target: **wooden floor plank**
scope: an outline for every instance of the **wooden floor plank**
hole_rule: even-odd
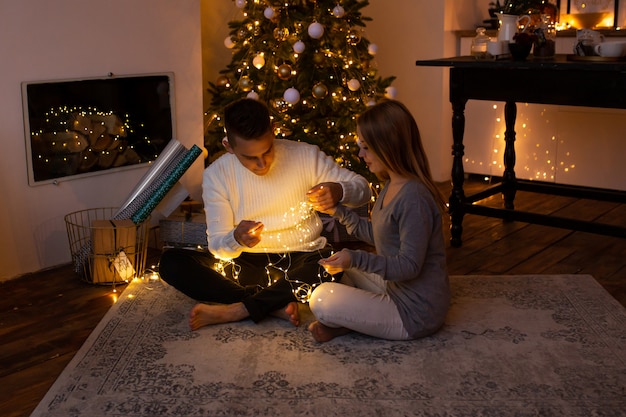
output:
[[[7,417],[25,417],[29,416],[50,388],[56,379],[71,360],[76,352],[72,352],[60,357],[52,358],[42,366],[31,367],[1,378],[0,379],[3,389],[0,390],[0,416]]]

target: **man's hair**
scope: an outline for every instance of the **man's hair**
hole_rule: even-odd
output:
[[[224,125],[229,142],[232,147],[236,147],[236,138],[247,140],[257,139],[271,130],[271,125],[269,109],[263,102],[253,99],[247,98],[243,98],[227,105],[224,110]]]

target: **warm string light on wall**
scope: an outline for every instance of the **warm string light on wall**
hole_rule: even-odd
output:
[[[575,168],[575,164],[568,164],[566,159],[570,157],[570,153],[558,151],[566,145],[552,126],[556,126],[555,119],[559,110],[527,103],[518,104],[518,113],[515,126],[516,173],[521,177],[541,181],[555,181],[558,172],[567,173]],[[502,105],[498,103],[490,104],[491,115],[493,122],[491,155],[483,159],[478,157],[465,156],[464,161],[470,172],[481,173],[487,172],[491,175],[502,176],[504,168],[505,134],[506,129]],[[477,167],[471,172],[472,166]]]

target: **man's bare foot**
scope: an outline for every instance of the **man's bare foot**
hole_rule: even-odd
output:
[[[299,326],[300,322],[298,303],[294,301],[288,304],[284,309],[276,310],[272,315],[291,322],[295,327]]]
[[[343,327],[335,328],[326,326],[318,321],[314,321],[309,325],[308,329],[311,333],[314,339],[318,342],[327,342],[333,339],[333,338],[347,334],[351,332],[351,330],[347,328]]]
[[[189,323],[192,331],[208,325],[231,322],[243,320],[249,316],[249,314],[243,303],[235,303],[233,304],[217,304],[213,305],[205,304],[198,304],[193,307],[190,314]]]

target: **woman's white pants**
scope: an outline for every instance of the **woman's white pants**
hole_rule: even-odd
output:
[[[386,282],[380,275],[354,270],[345,270],[341,282],[326,282],[319,285],[312,293],[309,302],[311,310],[319,322],[329,327],[344,327],[367,335],[390,340],[406,340],[411,339],[405,329],[395,304],[391,299],[386,290]]]

